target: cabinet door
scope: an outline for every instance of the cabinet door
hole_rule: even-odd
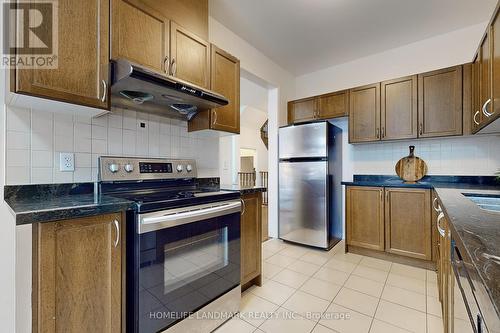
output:
[[[106,96],[109,85],[108,63],[109,59],[109,2],[102,0],[81,1],[77,0],[58,0],[58,40],[57,69],[17,69],[15,73],[15,92],[28,94],[71,103],[106,109],[109,109],[109,100]]]
[[[349,95],[347,90],[324,95],[318,97],[318,117],[322,119],[327,119],[346,116],[348,115],[349,101]]]
[[[112,0],[112,33],[111,58],[116,59],[125,58],[137,64],[155,71],[167,73],[168,69],[169,41],[169,21],[152,9],[135,0]]]
[[[41,332],[122,332],[122,255],[124,234],[120,214],[111,214],[102,216],[63,221],[34,224],[33,232],[33,272],[34,276],[33,297],[33,315],[34,331]]]
[[[241,233],[241,284],[243,285],[261,274],[261,232],[261,193],[255,193],[242,196],[242,200]]]
[[[380,140],[380,83],[372,85],[351,89],[349,93],[350,97],[349,108],[350,106],[349,119],[349,143],[376,141]]]
[[[384,250],[384,207],[383,195],[384,189],[379,187],[354,187],[347,187],[346,197],[347,206],[346,219],[347,244],[380,251]]]
[[[419,104],[418,109],[419,132],[418,137],[434,137],[458,135],[462,135],[462,123],[463,119],[462,112],[462,66],[458,66],[421,74],[418,77]]]
[[[211,128],[218,130],[240,134],[240,64],[239,60],[212,44],[211,49],[211,89],[229,99],[229,104],[225,106],[212,110],[212,117]]]
[[[181,27],[172,21],[171,24],[170,44],[171,66],[170,72],[174,76],[182,80],[186,81],[203,88],[210,89],[210,43],[197,36],[191,32]]]
[[[484,113],[484,109],[489,110],[490,104],[489,102],[491,98],[491,47],[491,40],[490,31],[487,32],[480,46],[480,51],[479,55],[480,57],[479,65],[480,77],[479,94],[480,120],[480,124],[482,125],[486,122],[486,117]]]
[[[288,123],[290,124],[304,122],[314,120],[316,116],[318,99],[314,97],[312,98],[308,98],[295,101],[288,102]]]
[[[420,189],[386,188],[385,214],[386,252],[427,260],[431,260],[432,256],[431,233],[431,207],[430,203],[431,197],[430,190]]]
[[[492,23],[491,30],[490,29],[491,39],[492,56],[491,61],[492,62],[491,69],[491,82],[492,88],[491,105],[488,105],[486,119],[488,123],[500,117],[500,15],[500,10],[496,15]]]
[[[417,75],[381,82],[381,139],[386,140],[417,138],[417,116],[418,112],[417,95]]]
[[[482,116],[481,107],[482,107],[481,102],[480,88],[481,80],[481,66],[480,62],[481,58],[481,52],[480,49],[476,56],[472,65],[472,93],[471,122],[471,127],[473,133],[477,132],[481,123]]]

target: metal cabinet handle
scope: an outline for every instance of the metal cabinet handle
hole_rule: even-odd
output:
[[[169,58],[167,55],[164,59],[164,70],[167,75],[169,75],[170,65]]]
[[[479,111],[476,111],[473,117],[473,120],[476,125],[480,125],[480,124],[476,119],[477,115],[479,115]]]
[[[380,195],[380,201],[383,201],[383,189],[382,189],[379,191]]]
[[[419,135],[423,135],[423,125],[421,122],[419,125]]]
[[[175,58],[173,56],[172,58],[170,67],[171,71],[171,75],[174,76],[176,75],[176,67],[177,67]]]
[[[245,201],[242,199],[240,199],[242,206],[241,216],[243,216],[245,214],[246,208]]]
[[[385,198],[387,202],[389,198],[389,191],[385,191]]]
[[[493,113],[489,113],[486,109],[487,109],[488,105],[489,104],[491,103],[491,99],[488,99],[484,104],[482,108],[483,114],[488,117],[490,117],[494,114]]]
[[[445,230],[441,228],[440,223],[443,218],[444,218],[444,214],[445,213],[441,212],[438,217],[437,220],[436,226],[438,231],[441,236],[441,237],[445,237]]]
[[[381,134],[382,138],[385,138],[385,127],[382,127]]]
[[[215,110],[213,110],[214,117],[213,121],[213,125],[215,125],[217,122],[217,111]]]
[[[115,249],[117,247],[120,240],[120,228],[119,223],[115,218],[114,223],[114,224],[116,232],[116,238],[114,244]]]
[[[442,211],[442,209],[438,203],[437,204],[438,199],[437,197],[433,199],[433,203],[432,204],[433,208],[437,213],[441,213]]]
[[[107,84],[105,80],[103,78],[102,82],[103,90],[103,94],[101,100],[103,102],[105,102],[107,97]]]
[[[376,138],[379,139],[380,137],[380,129],[378,128],[376,128]]]

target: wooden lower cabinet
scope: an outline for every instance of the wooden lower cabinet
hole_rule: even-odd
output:
[[[385,248],[386,252],[427,260],[432,260],[431,223],[431,197],[430,190],[420,189],[385,188],[385,227],[386,241]]]
[[[383,195],[384,189],[381,187],[357,187],[353,186],[347,188],[346,195],[346,218],[346,227],[347,245],[357,246],[374,250],[384,251],[384,204]]]
[[[261,193],[254,193],[250,194],[242,195],[241,235],[241,283],[243,290],[253,284],[261,285],[262,281],[262,261],[261,257],[262,241],[262,197]]]
[[[431,190],[420,189],[348,186],[346,193],[346,232],[347,246],[359,247],[371,250],[383,251],[391,254],[420,259],[427,261],[432,260],[431,213]]]
[[[123,299],[124,243],[124,231],[121,214],[113,214],[77,219],[33,224],[33,332],[122,332]]]

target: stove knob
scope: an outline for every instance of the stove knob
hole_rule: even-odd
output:
[[[189,164],[186,166],[186,170],[188,173],[192,171],[193,169],[191,165]]]
[[[176,168],[177,172],[179,172],[179,173],[183,171],[183,167],[180,163]]]
[[[127,163],[124,167],[124,169],[127,173],[131,173],[134,169],[134,168],[133,164],[128,163],[128,165]]]
[[[119,171],[119,164],[113,163],[111,164],[109,164],[108,168],[111,173],[115,173]]]

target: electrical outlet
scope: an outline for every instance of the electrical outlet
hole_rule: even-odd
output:
[[[64,172],[68,171],[67,172],[73,171],[75,170],[74,155],[73,153],[60,153],[60,171]]]

